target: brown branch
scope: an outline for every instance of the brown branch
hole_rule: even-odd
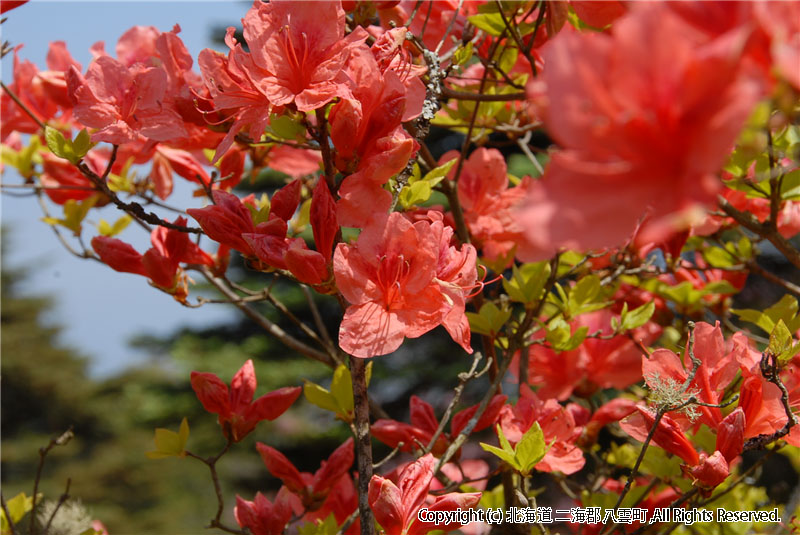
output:
[[[748,212],[743,212],[738,210],[734,207],[723,197],[719,196],[718,201],[719,206],[726,214],[732,218],[743,227],[770,241],[787,259],[791,264],[800,269],[800,251],[794,248],[792,244],[778,232],[767,224],[759,222],[753,215]]]
[[[800,287],[774,274],[763,268],[754,260],[750,260],[746,264],[750,271],[757,274],[765,279],[782,287],[786,290],[800,297]]]
[[[151,212],[146,211],[140,204],[135,202],[127,203],[123,201],[113,192],[109,188],[105,181],[95,173],[84,163],[80,162],[77,167],[85,177],[89,179],[101,192],[109,198],[113,204],[139,221],[186,233],[203,234],[201,229],[179,225],[163,220],[157,215]]]
[[[354,414],[355,418],[354,425],[356,437],[356,447],[358,470],[358,498],[361,523],[361,535],[375,535],[375,520],[368,501],[369,485],[373,472],[372,450],[370,430],[369,407],[366,379],[366,359],[350,356],[350,363],[354,400]]]
[[[316,110],[316,114],[318,133],[317,141],[319,143],[323,161],[325,177],[329,190],[333,194],[337,191],[335,181],[335,172],[330,145],[328,138],[327,119],[325,115],[325,107]]]

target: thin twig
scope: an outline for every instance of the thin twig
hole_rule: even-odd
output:
[[[441,435],[455,407],[459,402],[465,386],[469,381],[479,375],[477,371],[478,365],[482,359],[482,354],[479,352],[475,352],[471,366],[468,372],[459,374],[459,383],[454,390],[454,397],[448,405],[438,427],[432,436],[427,446],[424,450],[425,454],[431,452],[436,442]]]
[[[404,442],[400,441],[392,451],[388,454],[380,461],[372,464],[373,470],[380,467],[389,461],[397,455],[405,444]]]
[[[762,434],[751,438],[744,444],[743,451],[748,451],[758,449],[763,449],[767,445],[789,434],[791,428],[798,424],[798,418],[794,413],[791,406],[788,392],[780,377],[781,368],[778,362],[778,356],[768,351],[763,353],[760,363],[760,370],[764,379],[778,387],[781,392],[781,402],[788,420],[782,428],[770,434]]]
[[[198,269],[208,281],[237,307],[266,331],[275,337],[289,348],[320,362],[332,367],[335,365],[330,357],[325,353],[311,347],[293,337],[276,324],[272,322],[257,311],[248,304],[240,301],[240,297],[230,288],[226,285],[224,281],[213,274],[207,266],[200,266]]]
[[[34,482],[31,509],[31,519],[34,519],[36,515],[38,489],[46,457],[49,452],[56,446],[61,446],[67,444],[74,436],[73,429],[71,426],[69,429],[57,437],[50,440],[48,445],[39,449],[39,462]],[[33,535],[35,522],[31,520],[29,527],[29,534]]]
[[[526,100],[527,96],[525,92],[490,94],[463,92],[451,89],[445,86],[442,90],[442,97],[460,100],[483,102],[518,101]]]
[[[312,291],[307,285],[301,284],[300,286],[305,296],[313,317],[316,326],[323,340],[331,347],[335,347],[326,327],[314,298]]]
[[[44,534],[49,534],[51,525],[58,511],[63,505],[69,497],[69,492],[71,484],[71,479],[67,478],[66,487],[64,493],[62,493],[47,522],[44,529]],[[35,519],[31,519],[32,521]]]
[[[211,519],[208,528],[216,528],[226,532],[241,535],[248,535],[247,531],[231,528],[225,525],[220,521],[225,508],[224,499],[218,475],[216,469],[216,464],[222,456],[228,452],[233,443],[231,439],[228,439],[225,446],[217,455],[206,458],[193,453],[189,451],[184,452],[188,456],[199,460],[208,466],[214,487],[217,500],[217,510],[215,516]]]
[[[46,127],[46,124],[25,104],[21,100],[16,94],[1,81],[0,82],[0,86],[20,108],[36,122],[43,131]]]

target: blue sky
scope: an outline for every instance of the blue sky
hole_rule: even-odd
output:
[[[151,288],[143,277],[115,272],[96,262],[81,260],[72,256],[61,247],[48,225],[40,221],[42,213],[34,197],[20,198],[3,195],[0,219],[7,230],[3,266],[28,268],[28,278],[22,289],[28,294],[53,296],[54,305],[47,315],[47,322],[63,326],[62,342],[78,349],[90,359],[92,373],[100,376],[109,375],[130,365],[147,360],[147,356],[126,347],[131,336],[144,333],[164,335],[181,326],[205,326],[236,316],[236,311],[222,305],[207,305],[200,309],[189,309],[181,306],[169,296]],[[119,36],[133,25],[151,25],[168,32],[176,22],[182,26],[181,36],[194,58],[204,48],[211,46],[212,28],[236,24],[250,6],[246,2],[121,2],[115,1],[95,2],[33,1],[5,14],[9,19],[0,26],[0,39],[15,45],[23,43],[20,58],[30,60],[43,69],[49,41],[64,40],[72,54],[86,68],[91,58],[88,48],[97,41],[105,41],[107,51],[112,54]],[[191,198],[191,188],[177,177],[176,191],[169,202],[181,206],[199,206],[199,201]],[[135,225],[130,225],[121,237],[142,251],[148,246],[149,236]],[[2,61],[2,80],[8,83],[12,77],[12,58],[10,54]],[[104,208],[92,221],[102,218],[113,222],[118,215],[110,208]],[[19,183],[19,177],[7,170],[2,178],[6,183]]]

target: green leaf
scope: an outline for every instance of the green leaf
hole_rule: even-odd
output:
[[[724,295],[727,294],[734,294],[739,292],[739,289],[733,286],[729,281],[726,280],[710,281],[703,287],[702,292],[705,295],[720,294]]]
[[[17,151],[6,145],[0,143],[0,157],[3,163],[16,168],[20,175],[24,178],[31,178],[34,174],[33,163],[41,163],[41,157],[39,153],[42,146],[38,136],[31,136],[29,143],[25,148]]]
[[[278,116],[272,113],[270,117],[270,122],[267,130],[272,134],[279,138],[287,140],[304,141],[306,136],[306,128],[298,121],[286,115]]]
[[[340,410],[336,412],[343,415],[351,415],[354,409],[354,404],[352,380],[350,371],[345,365],[341,364],[335,369],[331,385],[331,392]]]
[[[504,508],[505,504],[502,484],[499,484],[490,491],[487,490],[483,491],[478,506],[481,509],[490,509]]]
[[[498,13],[484,13],[471,16],[468,17],[468,21],[477,28],[482,30],[488,34],[493,36],[498,37],[505,31],[506,27],[501,15]]]
[[[72,163],[76,163],[80,160],[76,155],[71,141],[67,140],[61,132],[51,127],[47,126],[45,128],[45,137],[47,145],[51,152],[57,156],[66,159]]]
[[[496,430],[501,449],[481,442],[480,446],[487,452],[494,454],[524,476],[528,476],[536,465],[544,456],[548,448],[546,445],[541,427],[536,421],[521,438],[516,447],[512,448],[498,423]]]
[[[489,445],[485,443],[480,443],[480,445],[484,451],[486,451],[495,455],[499,458],[513,467],[516,468],[516,461],[514,455],[494,446]]]
[[[663,285],[658,292],[664,297],[673,301],[681,306],[688,307],[698,302],[703,297],[704,293],[703,291],[695,289],[691,282],[686,281],[674,286],[669,286]]]
[[[798,302],[792,295],[784,295],[779,301],[762,312],[762,311],[750,309],[732,309],[731,311],[736,314],[743,320],[756,324],[767,333],[771,333],[779,320],[783,320],[787,329],[791,332],[796,332],[800,327],[800,316],[797,315],[798,311]]]
[[[473,54],[473,45],[471,41],[470,41],[465,44],[460,45],[456,50],[453,55],[453,61],[452,59],[454,65],[463,65],[468,62],[471,58]]]
[[[545,337],[555,351],[570,351],[578,347],[585,339],[588,333],[588,327],[580,327],[573,334],[569,324],[561,317],[555,317],[547,326],[547,330]]]
[[[784,174],[781,181],[781,198],[784,200],[791,200],[793,201],[800,200],[800,169],[796,169]]]
[[[435,168],[430,171],[423,177],[420,176],[419,167],[415,164],[412,175],[409,179],[409,183],[404,187],[399,196],[399,201],[404,208],[408,208],[426,202],[430,197],[434,188],[450,171],[457,161],[457,159],[453,159],[440,166]]]
[[[720,268],[728,268],[737,264],[736,260],[730,252],[720,247],[707,247],[703,252],[703,255],[705,259],[711,267]]]
[[[83,158],[88,152],[91,147],[91,143],[90,136],[86,128],[85,128],[80,131],[72,142],[72,145],[75,157],[79,159]]]
[[[133,192],[135,189],[134,180],[136,177],[135,173],[131,173],[131,167],[134,161],[134,157],[130,157],[123,166],[119,174],[112,173],[109,175],[108,182],[109,189],[114,192]]]
[[[527,305],[531,305],[539,301],[544,287],[550,275],[551,270],[549,262],[543,260],[543,262],[524,264],[520,267],[512,266],[512,278],[509,280],[503,279],[503,285],[506,292],[513,301],[520,302]]]
[[[510,72],[516,63],[518,55],[518,49],[515,47],[506,47],[502,52],[500,57],[497,61],[498,67],[502,72]]]
[[[792,334],[786,326],[782,319],[780,318],[770,334],[769,342],[767,351],[777,357],[779,365],[784,365],[796,355],[800,349],[800,343],[793,347],[793,341]]]
[[[306,380],[304,384],[304,395],[309,402],[323,409],[336,413],[338,413],[339,407],[333,395],[326,389],[321,386]]]
[[[426,202],[430,197],[432,193],[432,189],[430,183],[422,181],[419,181],[404,187],[399,196],[399,200],[404,209]]]
[[[422,179],[423,181],[428,182],[433,186],[437,185],[450,171],[459,159],[455,158],[448,161],[442,165],[435,168],[428,172]]]
[[[312,522],[308,522],[299,527],[298,530],[299,535],[335,535],[338,531],[339,527],[333,513],[330,513],[324,520],[318,519]]]
[[[298,234],[302,232],[310,222],[310,208],[312,199],[308,198],[301,204],[297,215],[291,223],[291,233]]]
[[[169,457],[185,457],[185,448],[189,435],[189,427],[187,419],[184,417],[181,423],[178,433],[162,428],[156,428],[155,433],[154,442],[157,450],[146,452],[146,456],[151,459],[159,459]]]
[[[485,451],[492,453],[513,467],[517,469],[517,463],[514,450],[511,446],[504,434],[499,423],[496,427],[498,438],[502,448],[498,448],[481,442],[480,445]]]
[[[584,277],[578,281],[574,287],[570,290],[568,298],[566,301],[566,310],[568,317],[574,317],[581,314],[591,312],[605,307],[607,304],[601,301],[601,282],[599,276],[592,274]]]
[[[759,327],[766,332],[771,332],[775,325],[771,318],[766,314],[760,311],[752,309],[731,309],[731,312],[735,314],[744,321],[756,324]]]
[[[22,518],[31,510],[33,501],[32,497],[28,497],[23,491],[6,502],[11,521],[15,524],[19,523]],[[3,533],[10,532],[10,526],[5,514],[5,511],[0,510],[2,514],[2,529]]]
[[[499,441],[503,450],[508,453],[514,453],[514,450],[505,436],[501,426],[497,423],[496,429]]]
[[[99,198],[95,195],[79,203],[73,199],[68,200],[63,207],[64,217],[60,219],[51,217],[42,218],[42,221],[51,225],[60,225],[72,230],[76,236],[80,236],[82,227],[82,223],[89,211]]]
[[[593,274],[582,278],[572,289],[569,296],[570,301],[578,306],[592,301],[598,294],[600,290],[600,280],[599,276]]]
[[[748,259],[752,257],[753,254],[752,243],[748,237],[742,236],[737,243],[736,248],[740,257],[744,259]]]
[[[502,327],[511,316],[512,312],[510,309],[499,309],[492,301],[488,301],[482,305],[478,314],[470,312],[466,313],[469,321],[471,329],[479,334],[490,336],[494,338],[499,334]]]
[[[631,330],[642,326],[651,318],[655,310],[655,301],[651,301],[631,311],[624,311],[621,317],[621,325],[622,330]]]
[[[124,214],[112,225],[111,225],[103,219],[100,220],[97,226],[99,233],[104,236],[112,237],[118,234],[128,226],[133,219],[127,214]]]
[[[515,453],[515,457],[520,471],[523,476],[529,475],[535,465],[539,463],[544,456],[548,448],[547,448],[542,430],[538,422],[535,422],[530,428],[522,437],[516,447]]]

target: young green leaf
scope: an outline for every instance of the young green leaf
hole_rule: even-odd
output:
[[[642,326],[653,316],[655,309],[655,301],[651,301],[631,311],[624,311],[621,317],[621,330],[631,330]]]
[[[333,513],[330,513],[324,520],[320,519],[317,519],[312,522],[308,522],[299,527],[298,530],[299,535],[335,535],[340,530]]]
[[[530,428],[522,437],[516,447],[515,456],[520,471],[523,476],[529,475],[535,465],[539,463],[544,456],[548,448],[547,448],[542,430],[538,422],[535,422]]]
[[[480,442],[480,446],[486,451],[492,453],[511,466],[517,469],[517,465],[514,450],[504,435],[501,427],[498,423],[496,427],[498,438],[503,449]]]
[[[91,147],[91,143],[90,136],[86,128],[84,128],[77,134],[75,138],[72,142],[73,151],[76,158],[81,159],[87,154]]]
[[[76,156],[73,146],[71,141],[67,140],[61,132],[51,127],[47,126],[45,128],[45,139],[48,147],[52,153],[73,163],[77,163],[80,158]]]
[[[183,418],[178,433],[162,428],[156,428],[155,433],[154,442],[157,450],[146,452],[146,456],[151,459],[159,459],[169,457],[185,457],[185,448],[189,435],[189,427],[187,419]]]
[[[31,510],[33,501],[31,497],[26,496],[25,492],[21,492],[6,502],[6,506],[8,510],[12,524],[18,524],[23,517]],[[0,521],[2,524],[0,533],[10,533],[10,525],[4,511],[0,510]]]
[[[330,392],[321,386],[306,380],[304,387],[304,395],[309,402],[325,410],[337,413],[339,410],[336,400]]]
[[[499,334],[502,327],[511,316],[512,312],[510,309],[500,309],[493,302],[489,301],[482,305],[478,314],[467,312],[466,314],[472,330],[480,334],[495,337]]]
[[[352,380],[350,371],[343,363],[335,369],[331,385],[331,392],[339,408],[337,412],[342,415],[352,415],[354,408],[354,404]]]
[[[120,217],[113,225],[111,225],[103,219],[99,220],[97,227],[100,234],[104,236],[112,237],[118,234],[127,227],[132,220],[132,218],[126,214]]]

